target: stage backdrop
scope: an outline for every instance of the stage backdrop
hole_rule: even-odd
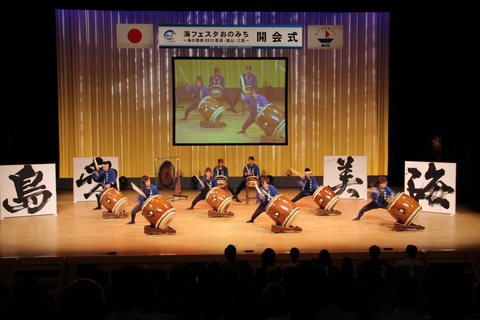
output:
[[[367,157],[363,156],[324,156],[324,185],[328,186],[341,198],[366,199],[368,186],[367,179]]]
[[[74,204],[78,201],[95,201],[98,199],[94,196],[104,190],[100,183],[93,181],[92,175],[95,170],[94,161],[93,163],[93,158],[73,158],[74,172],[73,186],[74,194]],[[118,157],[96,157],[97,164],[101,164],[105,161],[110,161],[112,164],[112,169],[117,170],[117,185],[120,190],[119,175],[120,177],[118,169],[119,165]]]
[[[56,186],[56,168],[55,164],[26,164],[24,165],[10,165],[0,166],[0,194],[2,202],[0,213],[0,219],[12,217],[16,217],[33,216],[51,214],[57,215]]]
[[[405,161],[405,192],[419,203],[424,211],[455,214],[456,212],[456,163],[426,162],[417,162]]]
[[[192,176],[194,170],[201,171],[207,166],[214,167],[218,158],[223,158],[232,176],[240,176],[249,156],[254,156],[263,174],[282,176],[289,174],[289,168],[316,168],[316,175],[323,176],[323,156],[330,155],[368,156],[368,175],[387,175],[388,156],[389,40],[390,13],[386,12],[271,12],[125,11],[56,10],[57,34],[60,155],[59,178],[74,177],[72,158],[91,157],[101,154],[113,154],[119,157],[119,170],[125,177],[139,177],[146,173],[154,177],[153,159],[176,156],[182,162],[181,172],[182,176]],[[276,146],[225,145],[211,146],[173,146],[173,108],[172,57],[288,57],[288,145]],[[301,25],[303,29],[303,49],[200,48],[158,48],[158,24],[225,25]],[[129,24],[152,24],[154,45],[150,48],[117,48],[116,25]],[[343,26],[343,49],[306,49],[308,25]]]

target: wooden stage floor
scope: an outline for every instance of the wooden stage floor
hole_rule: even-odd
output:
[[[327,249],[331,252],[366,252],[371,245],[375,244],[383,248],[402,250],[409,244],[415,244],[422,250],[469,250],[478,251],[480,247],[480,214],[457,203],[457,214],[453,215],[429,212],[422,212],[414,222],[425,227],[424,231],[393,231],[394,218],[384,209],[367,212],[360,221],[351,221],[367,200],[341,199],[335,208],[343,213],[339,216],[317,216],[315,212],[316,206],[311,197],[306,197],[296,203],[301,210],[295,222],[304,231],[297,233],[271,233],[272,220],[265,214],[260,215],[253,224],[246,223],[257,206],[252,200],[248,206],[245,201],[245,190],[241,194],[242,203],[232,202],[229,209],[235,214],[230,218],[208,218],[209,205],[204,201],[199,202],[191,212],[186,210],[198,192],[190,189],[181,192],[189,197],[171,202],[177,212],[170,226],[176,230],[176,234],[144,235],[144,225],[148,224],[144,217],[138,212],[136,225],[125,225],[130,219],[103,219],[101,210],[94,212],[95,202],[73,202],[73,190],[58,190],[58,215],[11,218],[0,220],[0,257],[29,256],[67,256],[102,255],[112,251],[120,255],[220,255],[228,244],[235,244],[239,253],[250,250],[257,254],[269,247],[280,253],[285,253],[295,246],[303,252],[317,253],[322,249]],[[132,190],[123,190],[124,195],[128,198],[127,213],[136,205],[136,193]],[[298,189],[289,188],[278,190],[290,199],[297,194]],[[174,192],[172,188],[160,191],[164,198],[171,198]]]

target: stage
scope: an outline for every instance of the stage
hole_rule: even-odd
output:
[[[302,232],[284,233],[271,233],[273,221],[265,214],[260,215],[254,223],[246,223],[257,206],[253,200],[247,205],[245,199],[245,190],[239,195],[243,203],[232,202],[229,209],[235,216],[228,218],[208,218],[209,205],[204,201],[199,202],[192,211],[186,210],[199,191],[185,188],[181,195],[187,195],[171,202],[176,211],[175,217],[169,226],[176,230],[176,234],[146,235],[143,230],[148,221],[138,212],[135,225],[125,225],[130,219],[102,219],[102,210],[91,210],[96,206],[95,202],[73,202],[73,190],[61,190],[57,191],[58,205],[58,215],[47,215],[30,217],[8,218],[0,221],[0,257],[53,256],[89,256],[113,254],[122,255],[198,255],[202,256],[221,255],[228,244],[234,244],[240,254],[247,252],[259,255],[265,248],[272,248],[278,253],[286,253],[293,247],[299,248],[302,254],[308,253],[315,254],[325,248],[332,252],[366,252],[372,244],[395,251],[403,251],[407,244],[414,244],[423,251],[453,250],[480,251],[480,214],[459,204],[455,215],[427,212],[421,212],[413,223],[426,227],[421,231],[393,231],[394,219],[386,210],[380,209],[367,212],[360,221],[352,221],[358,211],[368,200],[341,199],[334,208],[342,212],[340,216],[318,216],[314,213],[317,207],[310,196],[297,201],[300,211],[294,225],[302,228]],[[123,190],[124,195],[128,198],[127,213],[135,206],[137,193],[132,190]],[[298,189],[284,188],[278,191],[291,199],[297,194]],[[173,189],[159,190],[163,197],[170,199],[174,193]]]

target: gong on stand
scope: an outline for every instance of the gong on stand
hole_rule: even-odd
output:
[[[158,158],[154,161],[155,170],[156,174],[156,186],[160,189],[167,189],[171,187],[175,183],[175,192],[173,200],[178,200],[178,197],[183,197],[187,198],[188,196],[181,194],[180,179],[180,173],[179,175],[180,170],[175,171],[175,167],[169,159],[176,159],[177,163],[177,168],[179,160],[177,156],[172,157]],[[157,170],[157,160],[164,160],[158,168]]]
[[[175,170],[174,166],[172,162],[167,159],[178,158],[175,156],[172,157],[158,158],[155,159],[154,163],[156,175],[156,186],[160,189],[167,189],[173,184],[175,176]],[[157,160],[164,160],[158,168],[157,171]]]

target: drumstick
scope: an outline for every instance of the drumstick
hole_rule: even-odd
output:
[[[194,174],[197,179],[202,186],[204,188],[205,188],[205,184],[203,182],[194,171]]]
[[[97,171],[99,171],[99,166],[97,162],[96,157],[92,158],[94,159],[94,164],[96,172]]]
[[[261,191],[260,188],[259,188],[257,183],[255,183],[255,187],[258,193],[261,194],[262,194],[262,192],[266,194],[269,198],[273,198],[268,192],[263,189]]]
[[[147,197],[143,192],[141,189],[139,189],[132,181],[131,185],[134,190],[139,193],[142,197],[147,198]]]
[[[181,67],[179,65],[179,70],[180,70],[184,78],[186,83],[188,84],[188,82],[189,84],[188,79],[185,75]]]
[[[297,175],[301,178],[303,179],[305,177],[297,171],[290,167],[291,172]]]
[[[242,89],[243,92],[246,93],[246,89],[243,76],[240,74],[241,85]]]
[[[380,192],[374,187],[366,189],[367,193],[375,193],[379,194]]]

